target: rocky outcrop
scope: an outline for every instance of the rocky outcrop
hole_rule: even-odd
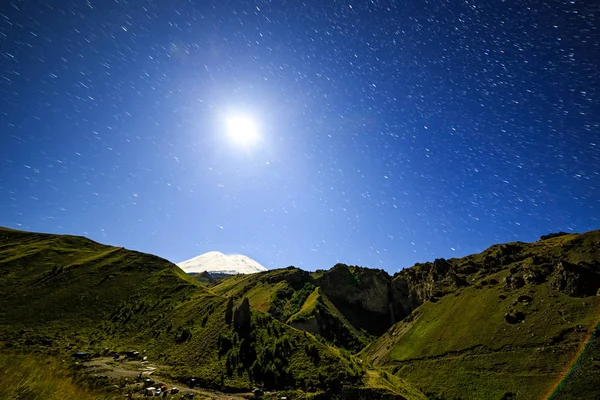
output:
[[[521,322],[525,320],[525,315],[523,312],[517,311],[513,313],[506,313],[504,317],[506,321],[510,324],[515,324]]]
[[[546,274],[541,270],[532,269],[528,269],[523,272],[523,278],[526,284],[538,284],[544,282],[546,278]]]
[[[292,288],[297,289],[303,287],[306,282],[310,282],[311,278],[310,273],[297,268],[292,266],[291,266],[284,269],[285,273],[280,274],[268,277],[264,280],[269,283],[276,283],[282,281],[286,281]]]
[[[600,274],[592,268],[594,267],[585,263],[577,264],[571,264],[565,261],[559,261],[549,280],[551,287],[556,290],[560,291],[570,296],[581,297],[591,296],[596,294],[600,287]]]
[[[479,289],[496,285],[507,291],[519,290],[527,285],[537,285],[550,280],[551,287],[573,296],[595,295],[600,288],[600,266],[590,264],[597,261],[600,242],[595,233],[583,235],[571,235],[563,240],[543,244],[536,242],[531,244],[519,242],[495,245],[490,247],[481,253],[458,259],[437,259],[433,262],[419,263],[403,270],[391,277],[385,271],[338,264],[328,271],[318,271],[312,274],[290,267],[283,272],[268,278],[276,282],[284,280],[293,288],[297,290],[309,282],[320,289],[352,326],[359,330],[363,330],[378,336],[395,323],[402,320],[418,307],[428,301],[436,301],[444,296],[461,290],[471,285]],[[317,324],[306,328],[310,331],[323,330],[325,326],[317,319]],[[556,263],[556,259],[581,260],[578,264]],[[543,240],[563,236],[563,233],[544,235]]]
[[[233,317],[233,298],[229,296],[228,301],[226,307],[225,316],[225,320],[226,324],[230,325]]]
[[[354,327],[365,330],[373,334],[382,334],[390,325],[389,307],[391,296],[391,278],[385,271],[338,264],[331,269],[323,273],[315,279],[315,286],[319,286],[328,299],[348,318]]]
[[[346,302],[357,305],[370,312],[387,315],[389,311],[389,293],[390,277],[385,271],[358,267],[355,266],[351,267],[344,264],[338,264],[324,274],[316,280],[315,285],[320,287],[330,300],[343,300]]]
[[[470,286],[467,280],[457,274],[457,266],[444,259],[437,259],[432,263],[423,263],[417,264],[411,268],[406,269],[395,275],[392,284],[392,297],[397,320],[404,318],[420,305],[427,301],[441,297],[462,287]]]
[[[249,331],[251,320],[251,313],[249,301],[247,297],[245,297],[242,302],[238,305],[234,307],[233,312],[233,317],[234,327],[238,332],[242,331],[246,332]]]
[[[508,289],[517,289],[524,286],[525,285],[525,281],[521,274],[515,274],[513,275],[509,275],[505,277],[504,282],[504,287]]]
[[[393,280],[392,284],[394,307],[398,319],[402,319],[409,314],[416,308],[432,297],[435,284],[431,278],[422,276],[411,271],[399,275]]]
[[[540,238],[541,241],[563,236],[568,235],[568,233],[564,232],[561,231],[561,232],[546,234],[548,235],[542,235]]]

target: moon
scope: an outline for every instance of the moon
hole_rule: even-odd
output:
[[[259,130],[258,125],[255,119],[248,115],[233,115],[226,118],[226,129],[229,140],[236,145],[246,147],[251,145],[258,141],[259,137]]]

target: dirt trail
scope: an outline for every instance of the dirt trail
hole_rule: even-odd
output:
[[[241,400],[252,398],[251,393],[227,394],[211,390],[198,388],[190,389],[184,385],[175,383],[163,378],[156,372],[160,367],[148,362],[119,360],[115,361],[109,357],[103,357],[81,363],[88,369],[91,374],[99,376],[105,376],[111,379],[116,379],[127,378],[131,383],[124,388],[124,392],[128,393],[130,388],[136,391],[132,398],[143,398],[143,385],[138,380],[140,372],[143,379],[149,378],[156,382],[151,386],[158,387],[163,384],[169,388],[177,387],[181,391],[175,395],[170,394],[165,398],[170,399],[180,399],[190,393],[196,394],[197,398],[207,398],[221,400]]]

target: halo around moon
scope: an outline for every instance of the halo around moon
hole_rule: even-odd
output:
[[[246,147],[251,145],[259,140],[259,128],[255,119],[248,115],[233,115],[225,118],[227,136],[233,144]]]

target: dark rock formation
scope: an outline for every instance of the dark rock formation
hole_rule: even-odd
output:
[[[463,278],[454,273],[450,272],[452,273],[449,273],[449,277],[452,283],[458,288],[466,287],[470,284]]]
[[[435,283],[432,278],[411,269],[404,270],[393,279],[392,284],[392,288],[394,303],[394,307],[397,314],[397,320],[402,318],[408,315],[416,308],[433,297]]]
[[[436,281],[444,278],[450,270],[452,266],[448,261],[443,258],[435,259],[433,265],[431,269],[432,278]]]
[[[411,268],[403,270],[395,275],[391,285],[393,302],[397,320],[406,316],[416,308],[427,301],[434,301],[446,295],[469,285],[468,281],[461,274],[465,271],[465,267],[459,267],[448,260],[442,259],[437,259],[432,263],[419,263]],[[476,271],[479,269],[472,261],[467,262],[467,269]]]
[[[456,272],[463,274],[469,275],[470,274],[476,273],[478,270],[478,266],[472,261],[468,261]]]
[[[251,312],[248,298],[244,297],[243,302],[233,308],[233,316],[234,328],[239,332],[241,331],[246,332],[250,330],[251,316]]]
[[[546,278],[542,271],[538,270],[530,269],[528,269],[523,272],[523,277],[524,281],[528,284],[538,284],[544,282]]]
[[[565,261],[560,261],[557,265],[553,273],[550,277],[549,281],[552,288],[574,297],[584,297],[596,294],[600,286],[600,275],[587,264],[571,264]]]
[[[226,307],[225,316],[225,320],[226,324],[230,324],[232,320],[233,316],[233,298],[231,297],[229,297]]]
[[[519,275],[508,275],[504,280],[504,286],[508,289],[517,289],[525,285],[525,280]]]
[[[304,286],[305,283],[311,281],[310,273],[297,268],[293,266],[290,266],[285,269],[286,273],[271,277],[266,279],[267,282],[274,283],[282,281],[286,281],[289,285],[295,289],[299,289]]]
[[[325,272],[315,280],[315,286],[319,286],[328,299],[349,319],[352,325],[360,329],[364,329],[373,334],[379,335],[389,328],[390,318],[390,308],[389,304],[392,297],[390,277],[385,271],[338,264],[331,269]]]
[[[506,321],[510,324],[515,324],[521,322],[525,320],[525,314],[519,311],[512,313],[506,313],[504,317]]]
[[[389,276],[385,271],[358,267],[352,267],[339,263],[317,280],[316,285],[321,287],[331,301],[342,298],[353,303],[360,304],[361,307],[371,312],[387,315],[389,310],[388,302],[389,298]]]

